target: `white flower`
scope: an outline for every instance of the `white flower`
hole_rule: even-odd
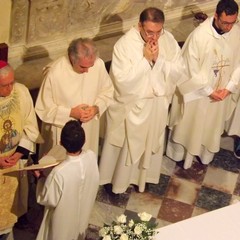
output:
[[[103,237],[106,236],[107,232],[105,228],[101,228],[99,231],[99,236]]]
[[[120,240],[128,240],[128,235],[126,234],[122,234],[120,238]]]
[[[145,212],[141,212],[143,213],[139,213],[138,215],[142,221],[149,221],[152,217],[152,215]]]
[[[117,217],[117,221],[113,221],[111,225],[104,225],[104,227],[99,230],[99,235],[101,238],[101,240],[134,240],[132,239],[139,240],[146,240],[153,239],[153,236],[157,233],[155,229],[156,225],[149,222],[147,222],[151,219],[151,215],[144,212],[138,214],[140,220],[136,220],[136,221],[132,219],[128,221],[126,215],[122,214],[121,216]]]
[[[119,234],[121,234],[123,231],[121,227],[121,226],[116,225],[115,227],[114,225],[114,233]]]
[[[123,215],[120,215],[117,219],[118,222],[121,223],[126,223],[126,215],[122,214]]]
[[[138,224],[134,229],[134,233],[138,235],[140,235],[142,232],[142,230],[140,226]]]
[[[130,227],[130,228],[134,226],[134,221],[131,219],[129,222],[128,226]]]
[[[111,240],[111,239],[110,235],[107,235],[103,237],[103,240]]]

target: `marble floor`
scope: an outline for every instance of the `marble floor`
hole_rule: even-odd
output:
[[[240,200],[240,160],[234,157],[232,150],[233,148],[233,140],[229,137],[223,137],[222,139],[220,152],[216,155],[213,162],[208,166],[200,164],[196,159],[190,169],[186,170],[182,169],[182,162],[176,163],[164,156],[159,184],[148,184],[145,193],[140,193],[131,185],[124,194],[116,195],[108,194],[103,187],[100,187],[90,221],[87,237],[88,240],[98,239],[98,230],[105,223],[111,223],[116,217],[123,213],[132,218],[135,218],[137,213],[144,211],[152,214],[159,227],[161,227],[217,209],[228,205],[235,201]],[[41,218],[41,208],[39,208],[39,214],[35,215],[36,218],[32,217],[32,221],[36,223],[33,227],[29,227],[22,229],[15,227],[14,232],[15,240],[34,240],[37,232],[37,227]]]

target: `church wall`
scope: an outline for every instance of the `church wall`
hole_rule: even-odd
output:
[[[1,4],[0,11],[0,43],[5,43],[9,41],[10,29],[11,10],[11,0],[0,0],[0,6]]]
[[[4,28],[0,36],[1,43],[4,40],[9,46],[9,61],[16,70],[16,79],[31,88],[36,88],[40,86],[42,77],[41,74],[42,67],[55,58],[66,53],[67,46],[72,39],[80,37],[89,37],[95,39],[100,51],[100,56],[105,61],[111,60],[112,47],[119,37],[126,31],[138,23],[139,13],[145,8],[151,6],[158,7],[164,11],[166,18],[165,28],[174,34],[178,41],[184,41],[197,24],[193,21],[195,12],[204,12],[210,16],[214,13],[215,7],[218,1],[208,0],[121,0],[117,1],[109,0],[11,0],[0,0],[4,2],[6,11],[0,10],[0,21],[2,18],[2,12],[7,23],[12,23]]]

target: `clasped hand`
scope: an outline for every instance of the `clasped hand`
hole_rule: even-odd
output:
[[[159,51],[158,42],[153,40],[149,40],[145,45],[143,50],[143,54],[146,59],[150,62],[156,62],[156,59],[157,61]]]
[[[16,152],[12,155],[7,157],[0,157],[0,169],[3,169],[11,167],[15,165],[16,165],[16,164],[23,155],[24,154],[18,153],[20,152]]]
[[[231,92],[226,89],[221,89],[219,90],[215,90],[209,97],[214,101],[221,101],[225,99],[230,93]]]
[[[82,122],[84,123],[90,121],[98,112],[98,107],[96,106],[90,106],[86,104],[81,104],[77,106],[73,108],[72,108],[70,116],[76,119],[78,119]]]

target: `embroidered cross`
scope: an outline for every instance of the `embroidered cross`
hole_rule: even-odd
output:
[[[212,66],[215,77],[217,77],[218,72],[219,74],[219,78],[215,86],[215,89],[218,89],[221,84],[222,80],[222,75],[224,66],[225,67],[230,66],[230,64],[227,64],[227,60],[223,60],[223,56],[221,54],[221,60],[216,63],[217,64]]]

